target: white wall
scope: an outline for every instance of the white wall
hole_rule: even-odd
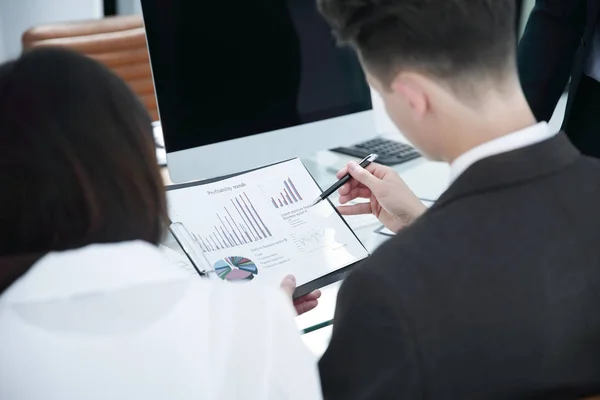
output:
[[[2,25],[2,21],[0,18],[0,63],[4,61],[6,58],[5,49],[5,45],[3,32]]]
[[[117,0],[118,13],[122,15],[140,14],[142,13],[141,4],[140,0]],[[206,0],[195,0],[198,1],[208,1]]]
[[[32,26],[49,23],[101,18],[103,14],[103,0],[0,0],[0,59],[16,57],[21,51],[21,34]]]

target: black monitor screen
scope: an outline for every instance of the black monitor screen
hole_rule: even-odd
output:
[[[315,0],[142,0],[143,11],[160,113],[167,149],[171,152],[327,119],[371,109],[370,91],[356,56],[351,49],[338,46],[328,26],[317,10]]]

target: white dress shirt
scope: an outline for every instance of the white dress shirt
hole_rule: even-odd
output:
[[[450,166],[450,183],[454,182],[461,174],[477,161],[499,154],[512,151],[521,148],[549,139],[558,133],[550,130],[547,122],[541,122],[529,127],[492,140],[484,143],[464,153],[455,159]]]
[[[64,400],[199,399],[321,399],[316,360],[302,342],[294,320],[291,302],[280,290],[264,288],[258,285],[234,285],[190,277],[166,260],[156,247],[140,242],[127,242],[114,245],[96,245],[73,251],[51,254],[43,258],[0,296],[0,398],[15,400],[59,399]]]

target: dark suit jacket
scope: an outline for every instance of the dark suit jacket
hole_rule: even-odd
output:
[[[542,143],[479,161],[464,172],[441,197],[437,203],[411,226],[386,243],[351,273],[340,289],[330,345],[319,364],[325,399],[517,399],[522,398],[569,399],[600,392],[600,161],[581,156],[564,134]]]
[[[527,99],[534,114],[538,120],[548,121],[552,116],[555,108],[571,76],[572,77],[565,121],[568,121],[572,104],[589,56],[594,29],[600,8],[600,0],[537,0],[518,48],[518,63],[521,82]]]

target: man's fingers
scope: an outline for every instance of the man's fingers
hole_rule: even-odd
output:
[[[363,168],[355,162],[348,163],[348,170],[350,174],[355,180],[359,182],[373,191],[376,191],[382,181],[376,177],[368,170]]]
[[[366,199],[370,198],[372,194],[371,190],[363,186],[353,188],[348,195],[354,199],[360,198],[365,199]]]
[[[348,166],[353,162],[350,162],[336,173],[336,175],[337,179],[341,179],[342,177],[348,173]],[[382,166],[377,164],[371,163],[365,169],[373,174],[374,174],[377,169],[382,169],[383,167]]]
[[[350,205],[346,205],[338,206],[337,208],[340,214],[349,216],[352,215],[357,215],[372,214],[372,211],[370,203],[359,203],[361,204]]]
[[[361,188],[356,188],[351,190],[348,194],[341,195],[338,200],[341,205],[346,205],[347,203],[356,199],[369,199],[372,194],[370,190],[364,187],[359,187]]]
[[[337,179],[341,179],[342,177],[348,173],[348,167],[346,166],[339,170],[336,175]]]
[[[368,189],[366,186],[355,180],[350,180],[350,181],[342,186],[337,192],[341,195],[347,195],[351,192],[359,188]]]
[[[338,191],[339,195],[341,196],[348,195],[352,189],[352,185],[349,183],[345,183]]]

